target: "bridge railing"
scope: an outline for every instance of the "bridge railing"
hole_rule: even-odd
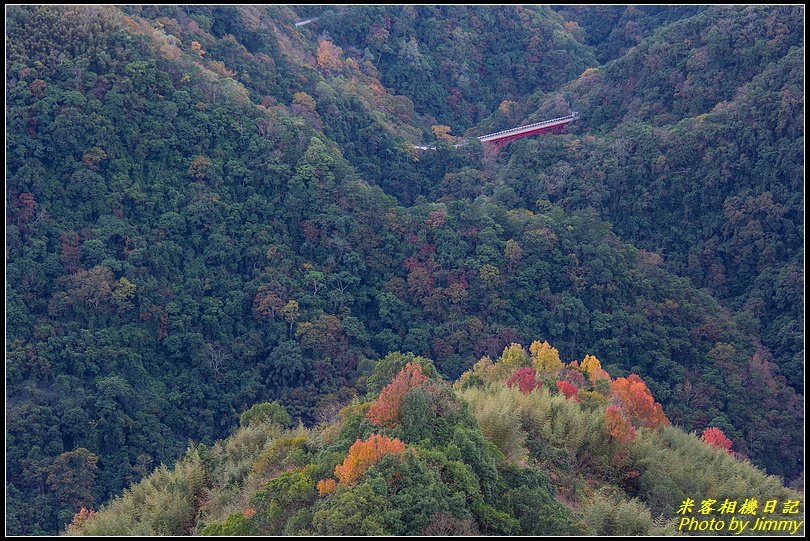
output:
[[[568,115],[527,125],[519,126],[514,128],[480,136],[476,138],[482,141],[492,137],[511,134],[547,125],[558,123],[565,120],[574,120],[579,113],[573,113]]]

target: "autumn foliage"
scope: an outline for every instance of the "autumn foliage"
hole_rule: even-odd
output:
[[[534,368],[526,367],[522,367],[506,380],[506,385],[511,389],[516,383],[521,393],[527,394],[541,387],[542,383],[537,380],[537,374]]]
[[[357,440],[351,447],[343,463],[335,466],[335,474],[342,484],[350,485],[356,482],[363,474],[367,470],[382,459],[387,454],[402,454],[406,449],[405,443],[396,438],[392,439],[378,434],[374,434],[364,441]],[[328,480],[323,486],[328,489]],[[319,492],[321,487],[319,482]]]
[[[430,127],[432,131],[437,140],[448,142],[452,141],[453,137],[450,135],[451,129],[449,126],[441,125],[434,125]]]
[[[655,402],[649,390],[643,380],[635,373],[626,378],[617,378],[611,385],[613,394],[619,401],[623,410],[631,419],[637,421],[641,426],[652,428],[663,425],[667,427],[670,423],[664,414],[660,403]]]
[[[408,363],[381,392],[378,398],[371,407],[367,415],[369,420],[377,426],[388,427],[393,427],[399,422],[402,405],[408,392],[427,381],[427,377],[423,374],[421,366],[417,364]]]
[[[579,390],[576,386],[572,384],[567,381],[559,381],[558,379],[556,385],[559,390],[565,397],[567,399],[575,398],[577,401],[581,401],[581,399],[578,395]]]
[[[549,372],[553,373],[558,371],[564,367],[560,359],[558,350],[551,346],[546,340],[542,343],[535,341],[530,346],[531,359],[532,365],[536,368],[538,372]]]
[[[636,374],[613,380],[595,356],[587,354],[581,362],[575,361],[565,364],[561,361],[558,351],[547,342],[534,341],[530,346],[528,355],[520,345],[514,343],[505,349],[498,361],[494,363],[487,357],[483,358],[469,371],[462,375],[460,380],[462,389],[468,382],[481,381],[485,382],[502,381],[509,389],[517,385],[522,394],[528,394],[541,387],[544,378],[551,377],[556,379],[556,387],[565,398],[574,400],[589,408],[606,406],[605,417],[607,432],[617,443],[628,443],[636,438],[636,428],[654,428],[660,426],[669,426],[670,422],[664,413],[661,404],[654,400],[645,382]],[[715,438],[711,442],[723,443],[723,439]]]
[[[333,479],[318,480],[317,487],[319,495],[323,496],[331,493],[335,491],[337,487],[337,482]]]
[[[72,531],[81,528],[82,526],[96,515],[96,512],[91,509],[85,508],[87,507],[82,507],[79,512],[75,514],[71,523],[67,527],[68,531]]]
[[[591,383],[595,383],[598,379],[610,379],[609,374],[603,369],[602,369],[600,361],[593,355],[586,355],[582,362],[581,367],[582,371],[587,375]]]
[[[636,436],[636,432],[627,416],[618,405],[609,405],[605,413],[605,422],[609,435],[622,443],[627,443],[634,440]]]
[[[703,440],[710,445],[724,450],[730,453],[732,445],[732,441],[726,437],[721,429],[715,427],[705,428],[703,435]]]
[[[341,48],[328,40],[321,40],[316,53],[318,66],[325,71],[331,73],[340,71],[344,67],[344,62],[341,58],[343,52]]]

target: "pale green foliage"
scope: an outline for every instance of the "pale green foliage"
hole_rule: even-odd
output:
[[[677,534],[676,520],[653,519],[649,509],[643,503],[636,499],[629,499],[618,491],[602,490],[594,494],[586,500],[586,506],[583,511],[583,518],[589,533],[601,536],[662,535],[673,535]]]
[[[170,471],[164,464],[149,476],[128,490],[120,497],[105,505],[95,517],[70,533],[74,535],[188,535],[187,527],[194,523],[200,498],[208,478],[200,453],[195,449],[191,449],[183,460]]]
[[[252,472],[253,465],[266,450],[280,437],[287,435],[305,437],[307,433],[303,428],[283,432],[276,423],[251,423],[235,431],[228,439],[219,442],[209,451],[203,447],[191,449],[183,459],[171,470],[163,465],[119,497],[100,509],[93,519],[69,533],[75,535],[190,535],[202,513],[208,523],[225,521],[230,514],[242,512],[247,506],[251,495],[259,488],[261,481]]]
[[[239,483],[249,474],[255,461],[262,452],[280,432],[278,428],[271,425],[251,424],[249,426],[240,428],[230,437],[222,442],[217,443],[214,449],[215,456],[221,457],[218,468],[219,479],[226,484]]]
[[[228,438],[217,443],[212,450],[212,478],[217,482],[207,494],[207,503],[204,510],[206,523],[224,522],[231,513],[242,512],[249,504],[250,496],[261,486],[262,480],[255,467],[260,460],[278,441],[287,437],[306,437],[308,432],[300,427],[290,431],[283,431],[274,423],[252,423],[248,426],[240,428]]]
[[[241,414],[240,419],[240,426],[247,426],[252,423],[260,423],[271,422],[276,423],[283,428],[289,426],[291,419],[287,411],[277,401],[270,403],[266,402],[253,405],[252,407]]]
[[[526,435],[521,426],[520,410],[516,407],[517,396],[521,395],[517,389],[513,390],[504,388],[489,392],[476,388],[470,388],[463,392],[462,396],[471,406],[471,410],[478,422],[484,435],[497,446],[509,462],[518,462],[528,453],[524,447]]]
[[[551,448],[565,450],[567,466],[598,468],[604,468],[605,457],[609,454],[610,446],[604,425],[604,415],[580,407],[576,402],[567,400],[561,395],[551,395],[546,388],[525,395],[516,389],[494,386],[486,391],[474,387],[461,392],[462,398],[468,402],[485,435],[493,440],[507,457],[514,459],[525,444],[527,438],[541,442],[540,448]],[[547,460],[551,457],[541,457]]]
[[[655,431],[641,430],[631,449],[634,467],[642,473],[639,479],[641,486],[639,497],[646,501],[652,512],[671,516],[684,499],[691,498],[699,502],[703,499],[711,498],[723,503],[724,499],[743,501],[748,498],[755,498],[761,503],[770,500],[804,500],[798,493],[783,486],[782,479],[767,474],[747,461],[742,461],[717,448],[708,445],[696,436],[673,427],[661,427]]]

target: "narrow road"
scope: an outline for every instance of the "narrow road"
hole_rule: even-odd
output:
[[[316,17],[314,18],[308,19],[294,23],[294,26],[299,27],[301,27],[313,22],[314,22],[320,19],[320,17]]]

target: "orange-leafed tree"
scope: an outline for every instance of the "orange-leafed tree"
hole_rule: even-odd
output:
[[[341,48],[328,40],[325,39],[320,41],[317,51],[317,63],[320,68],[329,73],[339,72],[344,67],[344,61],[341,59],[343,52]]]
[[[74,516],[71,523],[68,524],[67,528],[69,532],[74,531],[80,528],[86,523],[97,516],[96,512],[91,509],[85,508],[87,507],[82,507]]]
[[[633,441],[636,436],[636,432],[627,416],[620,407],[614,404],[609,406],[606,410],[605,415],[605,421],[608,434],[617,441],[623,443],[627,443]]]
[[[405,397],[410,390],[420,386],[427,381],[427,377],[423,374],[421,365],[413,363],[408,363],[381,392],[378,398],[368,411],[367,417],[374,425],[391,428],[395,426],[400,420],[401,410]]]
[[[405,452],[406,448],[405,444],[397,438],[391,439],[384,435],[374,434],[364,441],[357,440],[351,447],[342,464],[338,464],[335,468],[335,474],[343,485],[350,485],[358,481],[365,471],[378,462],[385,456],[389,454],[401,454]]]
[[[318,481],[317,486],[318,491],[321,496],[330,494],[336,490],[337,486],[335,479],[326,479]]]
[[[280,313],[285,305],[285,303],[276,291],[275,291],[268,285],[261,285],[253,301],[253,314],[256,319],[271,318],[275,318],[277,313]]]
[[[206,51],[202,49],[202,45],[200,43],[196,41],[192,41],[191,45],[191,49],[197,53],[200,57],[201,58],[207,54]]]
[[[652,428],[663,425],[667,427],[670,423],[664,414],[660,403],[655,402],[649,390],[643,380],[637,374],[632,374],[627,378],[618,378],[612,383],[611,388],[614,397],[619,400],[621,407],[630,418],[636,421],[642,426]]]
[[[703,440],[710,445],[724,450],[727,452],[731,453],[732,441],[728,438],[725,435],[721,429],[714,427],[709,427],[704,430],[703,435]]]

